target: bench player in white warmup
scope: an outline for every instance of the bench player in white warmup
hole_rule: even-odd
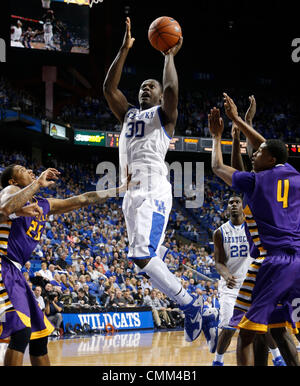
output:
[[[132,183],[140,181],[140,185],[128,189],[123,200],[123,209],[129,241],[129,250],[128,257],[133,260],[138,270],[149,276],[153,286],[177,302],[185,314],[185,340],[194,341],[201,334],[203,301],[202,297],[193,297],[185,290],[163,261],[167,249],[162,245],[164,235],[172,205],[172,193],[171,186],[167,178],[168,171],[164,161],[174,131],[178,113],[177,109],[178,99],[178,81],[174,58],[182,44],[182,37],[177,45],[164,54],[163,85],[158,81],[153,79],[146,80],[140,85],[139,96],[139,108],[129,104],[125,95],[118,89],[123,67],[129,51],[133,45],[135,39],[131,37],[131,23],[129,18],[126,18],[126,30],[121,48],[108,71],[103,87],[104,95],[113,113],[122,124],[122,128],[119,144],[119,157],[121,177],[122,182],[127,179],[127,172],[131,177]]]

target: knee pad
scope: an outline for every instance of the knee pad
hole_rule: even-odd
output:
[[[29,342],[29,354],[33,356],[42,356],[47,354],[48,352],[47,347],[48,341],[48,337],[44,337],[42,338],[34,339]]]
[[[20,352],[24,353],[28,344],[30,340],[31,332],[31,328],[27,327],[23,329],[16,332],[11,335],[10,340],[8,347],[10,349]]]

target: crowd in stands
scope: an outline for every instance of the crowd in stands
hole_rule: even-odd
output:
[[[298,104],[297,98],[266,93],[262,95],[256,95],[257,109],[253,124],[256,130],[267,138],[278,138],[288,142],[300,142],[300,132]],[[199,91],[193,90],[189,91],[182,89],[179,96],[178,118],[174,135],[201,137],[210,137],[208,126],[207,115],[210,108],[214,106],[219,107],[222,112],[223,104],[222,93],[217,93],[210,89]],[[109,108],[103,96],[95,97],[87,96],[80,99],[77,104],[65,104],[55,118],[63,123],[70,123],[75,127],[111,131],[120,131],[121,127]],[[3,75],[0,79],[0,110],[2,115],[6,109],[18,107],[24,112],[40,118],[44,116],[45,109],[37,99],[24,90],[13,87],[9,81]],[[231,91],[242,117],[247,110],[249,103],[247,94],[239,95]],[[137,104],[137,91],[131,90],[122,90],[130,102]],[[224,138],[231,138],[231,123],[224,117],[225,123]]]
[[[20,112],[31,115],[35,117],[42,118],[44,115],[44,110],[37,98],[36,98],[30,93],[26,90],[22,88],[18,88],[12,85],[10,81],[6,77],[0,76],[0,118],[5,120],[5,110],[12,109],[19,109]]]
[[[257,111],[253,124],[256,130],[267,138],[278,138],[287,142],[300,141],[300,131],[298,106],[299,102],[287,99],[283,100],[281,96],[278,100],[273,97],[257,97]],[[210,137],[208,126],[207,116],[209,109],[214,106],[219,107],[222,112],[223,104],[223,100],[222,95],[215,95],[214,93],[206,91],[202,92],[194,91],[184,92],[180,93],[178,109],[178,118],[174,135],[200,137]],[[79,101],[78,105],[65,105],[59,114],[61,119],[67,122],[72,122],[78,125],[86,125],[90,128],[99,129],[110,131],[120,131],[120,125],[111,112],[107,104],[103,98],[99,98],[85,97]],[[239,96],[235,98],[239,110],[242,114],[246,113],[249,103],[247,95],[242,98]],[[225,128],[223,138],[231,138],[231,122],[228,122],[225,117]],[[126,93],[128,100],[133,101],[136,99],[132,91]]]
[[[26,263],[22,270],[25,277],[43,306],[46,314],[51,316],[58,329],[62,319],[57,315],[72,309],[82,310],[82,308],[99,307],[106,308],[151,306],[153,310],[153,317],[158,328],[174,326],[183,322],[178,306],[152,286],[148,279],[137,274],[133,263],[127,259],[128,245],[127,234],[121,208],[122,198],[110,198],[106,203],[81,209],[60,215],[50,215],[47,220],[46,228],[37,247],[33,253],[30,261]],[[197,235],[201,230],[199,224],[191,218],[179,201],[171,212],[164,245],[170,248],[165,260],[169,268],[192,294],[201,293],[205,296],[208,306],[217,296],[217,283],[218,275],[215,268],[213,253],[208,242],[203,244],[188,241],[189,236]],[[95,190],[95,178],[90,165],[57,162],[56,166],[61,173],[61,177],[54,188],[43,189],[40,194],[45,197],[65,198],[82,193],[88,190]],[[204,207],[200,209],[207,214],[206,219],[209,224],[220,225],[225,219],[225,206],[218,201],[216,193],[207,196]],[[9,163],[19,163],[32,168],[37,176],[45,169],[42,165],[32,164],[25,153],[0,150],[0,173]],[[208,177],[206,190],[211,192],[217,183],[214,177]],[[218,209],[221,215],[213,216],[211,208]],[[205,274],[208,280],[203,280],[200,274]]]

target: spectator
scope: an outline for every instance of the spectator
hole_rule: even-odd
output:
[[[136,293],[133,293],[133,297],[136,303],[136,305],[137,307],[142,306],[144,302],[143,289],[141,286],[139,286]]]
[[[66,268],[68,264],[67,260],[66,262],[67,257],[67,253],[63,252],[59,258],[57,259],[56,264],[57,268],[62,271],[66,270]]]
[[[31,267],[31,262],[29,261],[27,261],[24,265],[21,270],[22,273],[27,272],[29,276],[29,279],[32,279],[34,276],[34,272],[32,268]]]
[[[89,304],[89,298],[87,297],[85,292],[83,288],[79,288],[76,295],[74,296],[73,300],[73,304],[77,304],[81,306],[88,306]]]
[[[42,288],[40,286],[36,286],[34,290],[33,291],[35,297],[40,307],[44,312],[45,309],[45,303],[43,297],[41,296],[42,292]]]
[[[48,282],[52,282],[50,281],[53,280],[53,276],[51,272],[47,267],[47,264],[44,262],[42,262],[41,265],[41,271],[40,269],[37,273],[36,271],[36,275],[40,275],[42,278]]]
[[[53,333],[54,336],[60,336],[60,332],[59,330],[62,323],[63,318],[62,317],[63,307],[64,307],[62,303],[58,301],[58,293],[54,292],[48,295],[45,299],[45,312],[49,320],[53,325],[55,329]]]
[[[124,290],[123,295],[123,299],[124,297],[126,307],[135,307],[136,305],[136,303],[133,296],[131,294],[129,289],[125,289],[127,290]]]
[[[164,307],[162,307],[157,296],[157,292],[154,288],[149,295],[151,296],[145,296],[144,299],[144,306],[150,306],[152,309],[152,314],[157,328],[161,329],[162,328],[171,327],[171,325],[169,317]]]
[[[104,306],[106,306],[107,302],[109,298],[109,294],[110,286],[109,284],[106,284],[103,292],[101,296],[100,297],[101,304]]]

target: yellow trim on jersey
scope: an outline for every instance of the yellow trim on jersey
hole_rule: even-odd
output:
[[[29,317],[23,313],[17,310],[16,311],[16,312],[19,317],[23,323],[26,327],[31,327],[31,321]]]
[[[254,279],[257,275],[257,273],[248,273],[247,271],[246,277],[254,277]]]
[[[236,302],[238,304],[240,304],[248,308],[250,307],[251,303],[252,302],[247,302],[245,299],[245,302],[239,299],[237,299]]]
[[[285,321],[287,322],[280,323],[268,324],[269,328],[274,328],[285,327],[290,329],[291,333],[296,334],[300,333],[299,332],[297,324],[299,323],[296,323],[296,327],[294,329],[291,324],[292,323]],[[300,326],[299,327],[300,329]]]
[[[244,290],[241,288],[238,294],[239,296],[241,294],[245,296],[251,297],[252,295],[252,291],[248,292],[250,290],[246,291],[245,292],[245,288]]]
[[[44,330],[33,332],[31,334],[30,340],[31,338],[31,340],[40,338],[45,337],[49,335],[53,332],[55,328],[54,327],[50,322],[46,316],[44,316],[44,322],[46,327]]]
[[[241,288],[245,286],[246,288],[247,286],[254,287],[255,285],[255,283],[251,282],[244,282]]]
[[[239,323],[237,327],[239,328],[243,328],[243,329],[255,331],[262,332],[267,332],[268,328],[268,325],[256,323],[252,322],[244,316],[243,316],[242,320]]]
[[[46,328],[42,330],[38,331],[35,331],[31,333],[30,339],[36,339],[44,337],[49,335],[53,332],[55,328],[54,327],[50,322],[46,316],[44,314],[44,323]],[[16,311],[17,313],[23,323],[26,327],[31,327],[31,321],[29,317],[23,313],[17,310]]]

